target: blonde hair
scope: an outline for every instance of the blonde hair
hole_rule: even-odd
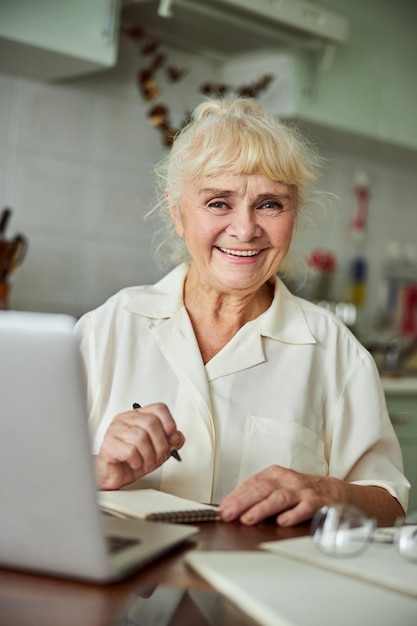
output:
[[[272,180],[286,184],[296,189],[297,215],[303,206],[311,202],[308,192],[308,185],[316,179],[316,171],[320,163],[318,155],[298,133],[295,129],[285,125],[274,115],[253,99],[238,98],[209,100],[196,107],[189,122],[177,135],[170,151],[155,168],[158,185],[158,198],[148,216],[157,213],[162,219],[162,228],[155,237],[156,253],[160,251],[165,261],[175,263],[190,260],[183,241],[176,235],[164,193],[166,188],[179,207],[183,181],[192,180],[204,176],[215,176],[225,173],[250,175],[260,173]]]

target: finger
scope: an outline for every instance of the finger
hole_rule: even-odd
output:
[[[168,439],[176,433],[177,433],[177,426],[166,404],[162,403],[156,403],[141,407],[133,412],[137,415],[138,413],[142,416],[149,415],[156,416],[159,420],[166,434]]]
[[[126,463],[133,469],[137,470],[144,466],[144,460],[136,445],[118,437],[112,436],[104,439],[99,453],[99,457],[109,464]]]
[[[182,433],[178,431],[168,439],[166,434],[157,418],[152,415],[145,415],[140,422],[125,422],[120,420],[114,425],[107,435],[107,439],[116,438],[131,444],[137,448],[143,459],[143,465],[146,473],[154,470],[169,458],[175,454],[176,460],[182,460],[176,451],[184,445],[185,439]]]
[[[258,523],[264,519],[270,517],[294,507],[298,502],[299,499],[297,493],[284,489],[281,489],[274,491],[267,497],[257,503],[240,516],[240,520],[243,524],[250,525]]]
[[[144,459],[145,464],[152,464],[156,462],[162,463],[168,457],[171,445],[163,426],[158,416],[148,412],[144,412],[138,415],[139,411],[136,410],[131,412],[120,415],[111,425],[108,432],[108,436],[116,438],[131,444],[136,447]]]
[[[143,417],[147,415],[152,416],[156,416],[160,421],[165,433],[170,446],[170,453],[175,452],[183,446],[185,441],[185,438],[181,431],[177,430],[177,426],[167,406],[161,402],[144,407],[136,406],[139,410],[140,415]],[[179,455],[175,455],[177,459],[180,460]]]
[[[311,520],[315,513],[320,507],[319,505],[315,505],[312,500],[300,500],[297,505],[289,509],[277,516],[276,523],[281,526],[292,526]]]
[[[223,499],[219,506],[221,518],[225,521],[230,521],[235,520],[262,500],[262,496],[255,490],[246,490],[239,487]]]
[[[127,463],[108,463],[101,457],[98,454],[95,458],[95,468],[98,487],[99,489],[110,490],[114,490],[118,489],[140,477],[140,475],[135,477],[134,473]]]
[[[147,457],[143,450],[139,451],[136,446],[125,441],[113,438],[110,442],[104,442],[99,455],[100,459],[104,462],[105,466],[101,465],[100,472],[100,480],[103,488],[110,489],[117,489],[124,485],[132,482],[157,469],[161,464],[152,453]]]
[[[144,407],[140,414],[145,415],[150,414],[155,415],[152,411],[156,411],[156,416],[161,420],[162,427],[164,428],[169,445],[169,454],[174,457],[177,461],[181,461],[181,457],[177,451],[182,448],[185,442],[185,438],[182,432],[176,429],[177,427],[166,405],[161,403],[159,404],[151,405]],[[140,405],[135,404],[134,407],[141,409]],[[164,459],[161,458],[162,463]]]
[[[225,521],[235,519],[258,503],[268,498],[270,494],[280,487],[281,482],[279,478],[281,468],[272,466],[248,478],[222,500],[220,506],[222,517]]]

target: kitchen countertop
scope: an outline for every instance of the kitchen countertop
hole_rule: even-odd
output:
[[[385,393],[392,395],[417,395],[417,376],[398,376],[392,375],[392,376],[383,374],[381,377],[383,388]]]

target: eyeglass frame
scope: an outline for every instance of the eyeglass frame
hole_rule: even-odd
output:
[[[417,564],[417,512],[412,512],[405,518],[399,518],[393,527],[378,527],[375,519],[369,517],[357,505],[342,503],[334,503],[320,508],[312,518],[310,532],[313,542],[320,552],[338,558],[357,556],[366,550],[371,543],[388,544],[395,544],[400,555],[407,560]],[[415,517],[416,523],[412,523]]]

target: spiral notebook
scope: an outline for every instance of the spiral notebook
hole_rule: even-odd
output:
[[[164,521],[178,523],[213,521],[220,519],[218,507],[208,504],[204,504],[163,492],[151,489],[129,489],[114,491],[99,491],[98,498],[100,508],[104,511],[120,516],[130,518],[136,518],[151,521]]]

